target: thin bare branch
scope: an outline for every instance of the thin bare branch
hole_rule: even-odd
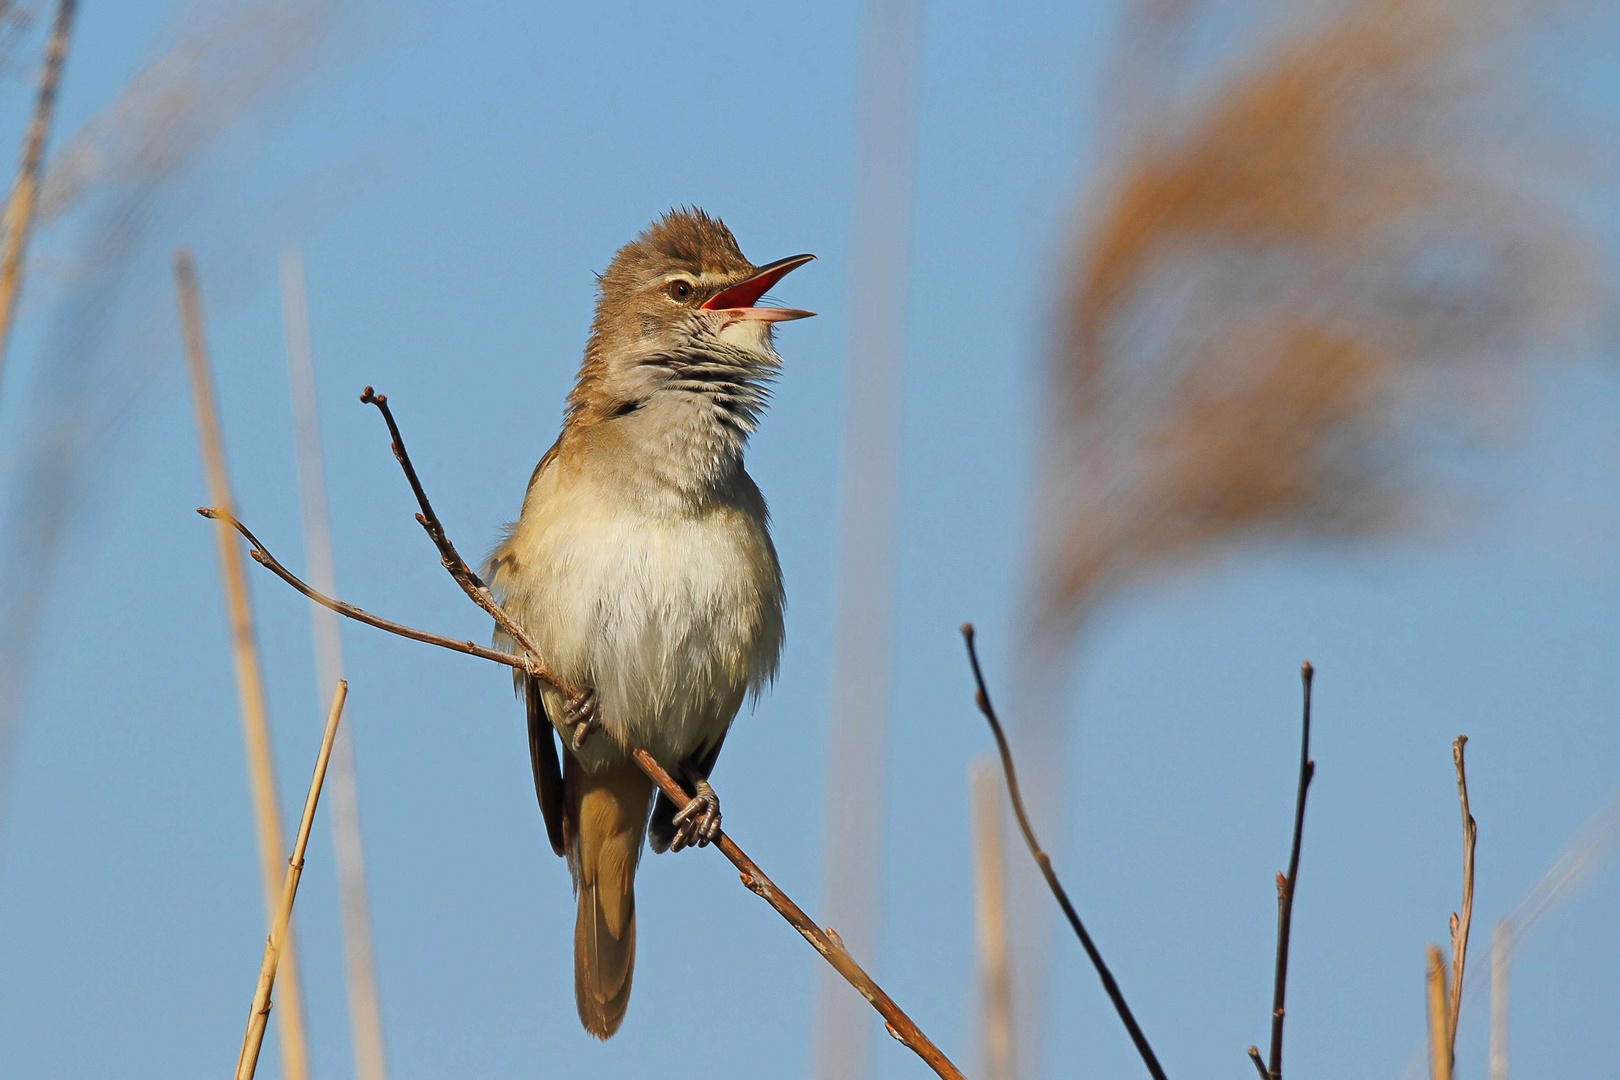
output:
[[[417,518],[439,549],[442,563],[474,601],[488,612],[524,653],[515,655],[411,628],[373,615],[354,606],[320,594],[281,566],[243,524],[226,517],[254,546],[254,558],[303,595],[343,615],[385,631],[529,672],[565,694],[573,695],[575,689],[546,670],[531,642],[457,553],[432,510],[383,396],[366,389],[361,401],[378,406],[388,424],[396,457],[405,472],[422,511]],[[849,955],[833,931],[819,927],[722,831],[714,844],[740,872],[742,884],[767,902],[815,948],[884,1018],[889,1033],[919,1056],[937,1075],[948,1080],[966,1080],[961,1072]],[[691,798],[653,758],[639,747],[624,746],[625,752],[677,807],[682,810]],[[221,517],[216,510],[202,509],[204,516]]]
[[[760,870],[722,829],[714,844],[739,871],[742,884],[767,902],[807,940],[837,972],[859,992],[885,1020],[888,1033],[913,1051],[940,1076],[964,1080],[963,1075],[899,1007],[852,958],[834,931],[821,929]],[[631,757],[643,771],[676,806],[678,812],[692,799],[645,750],[629,747]]]
[[[1258,1047],[1254,1045],[1250,1045],[1247,1049],[1247,1053],[1249,1058],[1256,1068],[1261,1080],[1268,1080],[1269,1076],[1266,1066],[1259,1053]]]
[[[1463,872],[1461,912],[1451,914],[1450,927],[1452,965],[1448,1017],[1448,1045],[1454,1063],[1457,1031],[1474,894],[1474,863],[1477,827],[1469,808],[1464,752],[1468,736],[1459,734],[1452,744],[1462,824],[1463,852]]]
[[[1081,944],[1150,1074],[1157,1080],[1165,1080],[1165,1073],[1130,1009],[1116,981],[1086,929],[1034,834],[1025,810],[1009,745],[990,699],[976,650],[974,629],[971,623],[964,623],[961,628],[976,686],[976,703],[989,724],[1000,754],[1010,799],[1023,837],[1035,861]]]
[[[65,63],[76,7],[76,0],[59,0],[51,33],[48,40],[34,107],[25,138],[17,175],[5,211],[4,220],[5,234],[0,253],[0,367],[2,371],[17,300],[22,285],[26,248],[33,224],[45,147],[51,124],[62,70]]]
[[[268,936],[245,1035],[235,1075],[236,1080],[253,1080],[272,1003],[271,998],[281,951],[285,941],[300,879],[313,819],[346,699],[347,683],[341,680],[336,685],[292,854],[289,860],[271,932]]]
[[[1268,1074],[1269,1080],[1280,1080],[1282,1073],[1282,1058],[1286,987],[1291,930],[1291,918],[1302,840],[1303,825],[1308,789],[1314,775],[1314,762],[1309,756],[1313,667],[1307,660],[1300,666],[1303,692],[1301,753],[1288,872],[1277,876],[1278,904],[1278,929],[1274,973],[1274,989]]]
[[[419,480],[385,396],[366,386],[359,400],[376,407],[383,416],[391,437],[392,450],[406,476],[420,508],[416,518],[438,549],[442,565],[473,601],[493,617],[499,628],[530,657],[538,658],[539,651],[524,631],[500,606],[487,586],[458,553],[440,523]],[[556,678],[542,668],[529,673],[564,692],[568,692]]]
[[[217,507],[201,507],[196,511],[202,516],[225,523],[235,528],[251,545],[250,556],[307,598],[345,617],[403,637],[527,671],[526,657],[479,645],[469,640],[459,640],[424,631],[382,618],[351,604],[329,597],[313,588],[286,569],[248,528],[227,512]]]

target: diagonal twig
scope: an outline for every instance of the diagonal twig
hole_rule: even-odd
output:
[[[1470,930],[1474,888],[1474,860],[1477,835],[1477,825],[1470,811],[1464,753],[1468,737],[1460,733],[1453,742],[1453,755],[1462,823],[1463,851],[1463,881],[1460,913],[1452,913],[1450,920],[1452,966],[1448,1015],[1448,1046],[1454,1063],[1458,1022],[1467,948]]]
[[[830,928],[822,929],[771,881],[722,829],[714,843],[739,872],[742,884],[772,906],[815,948],[817,952],[883,1016],[888,1033],[919,1056],[941,1077],[964,1080],[963,1075],[859,965],[843,946],[841,939]],[[631,758],[676,805],[678,812],[692,799],[644,749],[630,748]]]
[[[487,587],[456,552],[435,515],[411,463],[385,398],[367,387],[361,401],[378,406],[388,426],[395,454],[422,509],[417,518],[439,549],[442,564],[473,601],[489,613],[522,653],[509,653],[426,632],[387,620],[318,592],[283,567],[244,525],[214,509],[203,508],[199,513],[230,522],[253,546],[253,558],[304,596],[340,614],[391,633],[523,670],[570,697],[575,690],[546,669],[530,639],[501,607]],[[833,930],[820,928],[722,830],[714,844],[739,871],[742,884],[769,904],[813,946],[831,966],[863,996],[884,1019],[887,1032],[920,1057],[939,1076],[948,1080],[966,1080],[960,1071],[852,958]],[[623,746],[626,753],[680,811],[692,800],[651,755],[638,747]]]
[[[1314,776],[1314,761],[1309,758],[1311,715],[1311,696],[1314,667],[1307,661],[1301,664],[1303,696],[1300,765],[1288,873],[1277,875],[1278,909],[1278,926],[1274,973],[1274,987],[1269,1062],[1265,1075],[1271,1080],[1280,1080],[1282,1073],[1282,1059],[1286,988],[1291,930],[1291,917],[1301,849],[1304,817],[1309,786]],[[1251,1057],[1258,1063],[1258,1056],[1251,1047]]]
[[[1056,875],[1049,858],[1036,840],[1022,801],[1010,748],[999,720],[991,702],[976,651],[974,629],[971,623],[964,623],[961,628],[976,686],[976,703],[989,724],[1000,754],[1010,799],[1023,837],[1036,863],[1073,929],[1150,1074],[1157,1080],[1165,1080],[1165,1074],[1115,980]]]
[[[305,597],[345,617],[399,636],[524,670],[551,683],[564,693],[569,693],[568,685],[554,680],[542,669],[538,672],[530,671],[529,657],[479,645],[469,640],[460,640],[424,631],[380,617],[354,605],[329,597],[310,586],[284,567],[246,526],[219,507],[199,507],[196,512],[207,518],[223,522],[235,528],[249,543],[251,557]]]
[[[235,1075],[236,1080],[253,1080],[272,1003],[271,999],[282,949],[285,945],[314,815],[347,695],[347,682],[339,680],[336,685],[294,847],[288,863],[279,900],[263,956],[252,1005]]]
[[[401,434],[384,395],[376,393],[367,385],[359,398],[364,403],[374,405],[382,415],[390,434],[393,453],[404,472],[420,508],[416,518],[439,551],[441,563],[467,595],[493,618],[501,630],[530,657],[538,658],[539,651],[520,626],[501,607],[487,586],[458,553],[433,510],[405,448]],[[561,683],[543,668],[529,673],[566,693]]]

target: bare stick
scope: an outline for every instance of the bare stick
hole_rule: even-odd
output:
[[[424,631],[382,618],[353,605],[330,597],[314,589],[289,571],[275,558],[246,526],[219,507],[199,507],[197,513],[235,529],[250,543],[250,556],[307,598],[345,617],[403,637],[499,663],[522,670],[528,670],[527,657],[480,645],[468,640],[458,640]],[[564,692],[568,692],[566,686],[544,677]]]
[[[33,223],[41,168],[76,9],[76,0],[59,0],[51,33],[48,40],[34,107],[24,142],[17,175],[5,210],[3,247],[0,251],[0,372],[3,365],[16,305],[24,274],[24,258]]]
[[[387,1080],[385,1048],[374,958],[351,723],[340,728],[331,759],[329,814],[335,860],[352,1048],[357,1080]],[[294,424],[297,469],[307,565],[313,584],[324,593],[335,593],[335,574],[318,415],[318,402],[302,259],[294,249],[284,250],[280,263],[284,330]],[[332,685],[344,675],[339,617],[335,612],[311,600],[310,609],[319,688]]]
[[[309,834],[346,698],[348,684],[340,679],[336,685],[292,854],[289,860],[271,931],[267,939],[244,1040],[235,1074],[236,1080],[253,1080],[271,1005],[271,995],[276,978],[279,957],[286,938],[303,866]]]
[[[375,393],[368,385],[362,392],[361,401],[375,406],[383,416],[391,437],[392,450],[406,476],[421,510],[416,517],[439,551],[441,563],[472,600],[494,618],[500,630],[538,664],[538,651],[523,630],[500,606],[487,586],[462,558],[448,538],[430,504],[409,457],[385,395]],[[528,673],[549,683],[555,688],[563,690],[562,683],[541,668]]]
[[[1127,1004],[1111,972],[1101,956],[1052,868],[1051,861],[1036,840],[1021,798],[1011,752],[1002,727],[991,703],[977,654],[972,623],[964,623],[961,629],[976,685],[976,703],[988,722],[998,747],[1011,803],[1026,844],[1081,944],[1150,1074],[1157,1080],[1165,1080],[1165,1073]]]
[[[1452,964],[1448,1019],[1448,1043],[1453,1063],[1468,940],[1470,931],[1474,889],[1474,863],[1477,827],[1469,808],[1464,752],[1468,736],[1459,734],[1452,745],[1462,824],[1463,850],[1463,881],[1460,913],[1453,913],[1450,918],[1450,928]]]
[[[281,566],[244,525],[207,507],[198,512],[233,525],[254,547],[254,558],[303,595],[347,617],[407,638],[485,659],[531,673],[567,696],[576,691],[544,668],[532,643],[455,551],[426,498],[383,397],[368,390],[361,400],[378,405],[389,425],[396,457],[405,471],[422,510],[418,518],[438,546],[443,564],[466,592],[504,628],[511,627],[509,635],[523,654],[508,653],[402,626],[317,592]],[[948,1080],[966,1080],[960,1071],[848,954],[834,932],[820,928],[722,831],[714,844],[739,871],[743,885],[770,904],[791,925],[884,1017],[888,1032],[918,1055],[936,1074]],[[636,747],[624,747],[627,755],[682,810],[691,798],[648,753]]]
[[[839,974],[859,992],[885,1020],[888,1033],[913,1051],[939,1076],[964,1080],[963,1075],[855,961],[845,949],[834,931],[821,929],[761,871],[758,867],[722,830],[714,843],[739,871],[742,884],[767,902],[807,940]],[[644,749],[630,748],[629,753],[640,768],[680,810],[692,799]]]
[[[1247,1049],[1247,1053],[1249,1058],[1256,1068],[1260,1076],[1261,1080],[1268,1080],[1269,1074],[1265,1064],[1261,1058],[1259,1052],[1258,1047],[1254,1045],[1250,1045]]]
[[[1452,1064],[1448,1032],[1449,1025],[1446,980],[1446,971],[1439,948],[1431,944],[1427,948],[1426,993],[1431,1080],[1451,1080]]]
[[[1278,906],[1278,928],[1274,972],[1274,988],[1268,1076],[1271,1080],[1280,1080],[1282,1073],[1282,1058],[1286,987],[1291,930],[1291,917],[1301,848],[1303,825],[1308,789],[1314,775],[1314,763],[1309,756],[1311,713],[1311,694],[1314,669],[1308,661],[1300,665],[1303,691],[1303,711],[1299,775],[1289,863],[1287,874],[1277,874]]]
[[[246,572],[238,543],[223,522],[216,531],[219,564],[228,617],[256,829],[266,921],[273,921],[283,881],[281,865],[285,850],[268,719]],[[222,512],[224,521],[235,520],[217,402],[207,350],[196,273],[190,253],[181,249],[174,256],[183,331],[200,445],[211,497]],[[278,1025],[287,1080],[304,1080],[309,1076],[308,1055],[292,933],[290,929],[284,966],[284,1005]]]
[[[1005,862],[1003,854],[997,767],[988,757],[978,757],[968,769],[974,857],[975,902],[980,972],[981,1039],[983,1046],[985,1080],[1013,1080],[1015,1074],[1013,1018],[1005,904]]]

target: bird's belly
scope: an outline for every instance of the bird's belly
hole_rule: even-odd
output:
[[[696,520],[582,520],[552,522],[526,561],[535,571],[524,575],[532,585],[520,606],[524,621],[549,664],[571,683],[596,689],[603,724],[617,738],[645,748],[670,769],[720,739],[750,690],[757,690],[774,672],[781,641],[781,602],[775,557],[757,525],[721,513]],[[592,769],[618,755],[607,739],[588,742],[582,763]],[[551,693],[546,704],[554,722],[561,714],[561,700]]]

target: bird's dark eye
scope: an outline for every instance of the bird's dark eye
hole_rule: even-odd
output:
[[[666,292],[674,300],[678,302],[685,302],[693,296],[694,288],[692,283],[683,279],[675,279],[666,285]]]

